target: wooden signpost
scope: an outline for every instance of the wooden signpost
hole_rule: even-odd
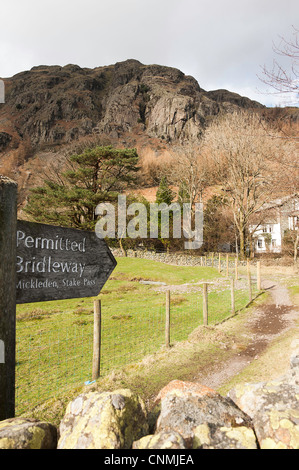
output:
[[[77,298],[97,296],[117,264],[105,241],[97,237],[95,233],[78,230],[23,221],[17,221],[16,251],[16,300],[18,304],[63,299]]]
[[[113,270],[117,263],[105,241],[97,237],[95,233],[78,230],[23,221],[17,221],[17,185],[12,181],[0,175],[0,340],[1,352],[0,363],[0,421],[14,416],[15,410],[15,336],[16,304],[97,296]]]

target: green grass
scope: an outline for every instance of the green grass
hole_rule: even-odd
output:
[[[293,286],[289,287],[289,292],[290,290],[291,295],[298,295],[299,293],[299,286],[297,285],[295,286]]]
[[[178,267],[141,259],[119,258],[117,266],[99,296],[102,306],[101,374],[104,375],[113,369],[118,369],[126,364],[135,362],[156,351],[163,346],[165,339],[165,293],[156,291],[152,286],[139,283],[141,279],[164,282],[170,285],[178,286],[186,283],[195,286],[200,282],[215,282],[220,279],[223,281],[221,289],[213,292],[213,283],[209,287],[209,324],[221,321],[231,314],[230,303],[229,281],[219,274],[216,268],[202,267]],[[17,306],[17,334],[16,401],[17,415],[52,397],[59,396],[63,391],[78,386],[91,379],[93,330],[93,298],[85,298],[27,304]],[[171,293],[171,344],[186,339],[193,330],[202,323],[202,301],[201,292],[184,293]],[[237,290],[236,295],[236,310],[244,307],[248,301],[247,290]]]
[[[118,258],[118,264],[115,270],[112,274],[112,278],[120,278],[125,277],[130,280],[138,278],[156,281],[165,282],[169,284],[181,284],[190,282],[207,281],[215,279],[219,276],[217,269],[213,268],[208,269],[204,267],[174,266],[165,264],[150,260],[130,258]]]

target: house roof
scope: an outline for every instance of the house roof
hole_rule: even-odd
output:
[[[293,199],[299,201],[299,196],[297,193],[293,193],[295,194],[290,195],[275,199],[274,200],[264,204],[260,209],[260,210],[256,212],[263,212],[261,211],[277,208],[282,206]]]

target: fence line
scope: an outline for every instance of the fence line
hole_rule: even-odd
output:
[[[226,256],[229,256],[229,265],[230,267],[235,265],[235,259],[238,258],[238,266],[246,266],[246,260],[239,259],[239,254],[230,252],[220,253],[222,252],[209,252],[199,255],[195,253],[184,254],[179,252],[156,251],[144,250],[135,250],[129,249],[126,253],[127,257],[139,258],[168,263],[189,266],[207,266],[217,268],[219,267],[219,255],[221,262],[221,270],[226,267]],[[124,257],[124,255],[119,248],[110,248],[115,257]],[[251,264],[256,264],[257,262],[256,258],[250,258]]]
[[[249,265],[247,264],[247,278],[236,280],[233,270],[230,278],[221,278],[225,284],[222,288],[215,287],[213,282],[202,284],[202,289],[190,295],[188,299],[172,297],[169,290],[163,296],[161,292],[159,306],[150,308],[144,307],[137,312],[126,308],[123,315],[108,308],[97,299],[92,310],[75,321],[73,311],[72,322],[67,324],[62,313],[55,314],[57,320],[55,324],[46,318],[39,322],[35,319],[35,330],[21,321],[17,321],[16,400],[16,410],[19,414],[70,388],[104,375],[127,364],[139,361],[145,356],[155,352],[164,346],[168,347],[175,342],[185,340],[192,331],[199,326],[220,323],[246,306],[259,294],[258,285],[260,281],[260,265],[258,269],[257,283],[252,282]]]

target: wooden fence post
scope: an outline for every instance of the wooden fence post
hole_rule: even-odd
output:
[[[208,285],[207,283],[203,283],[203,323],[206,327],[208,324]]]
[[[235,297],[234,290],[235,286],[234,284],[234,280],[232,277],[231,282],[231,310],[232,314],[235,314]]]
[[[2,356],[0,359],[0,421],[15,417],[15,357],[16,309],[16,241],[17,219],[17,185],[14,181],[0,175],[0,258],[1,262],[0,267],[0,336]]]
[[[212,258],[211,263],[211,267],[214,267],[214,252],[212,252]]]
[[[226,277],[230,276],[229,275],[229,255],[227,252],[226,257]]]
[[[97,380],[100,375],[100,365],[101,343],[101,302],[98,298],[94,302],[94,328],[93,351],[93,357],[92,376],[92,380]]]
[[[170,290],[169,290],[167,291],[166,292],[166,312],[165,331],[165,343],[167,348],[171,347],[170,346]]]
[[[260,261],[257,261],[257,289],[260,290],[261,290],[261,265]]]
[[[221,271],[221,253],[219,253],[219,257],[218,270],[220,274]]]
[[[249,270],[247,274],[248,278],[248,282],[249,298],[249,302],[253,301],[252,300],[252,293],[251,278],[251,274]]]

